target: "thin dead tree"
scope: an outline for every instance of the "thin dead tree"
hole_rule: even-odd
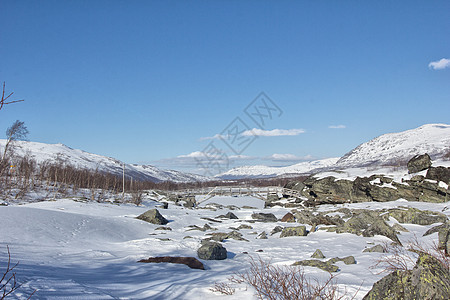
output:
[[[6,90],[6,86],[5,82],[3,82],[3,86],[2,95],[0,102],[0,110],[2,109],[4,105],[21,102],[25,101],[23,99],[19,100],[6,101],[15,93],[13,92],[12,92],[6,96],[5,95]]]

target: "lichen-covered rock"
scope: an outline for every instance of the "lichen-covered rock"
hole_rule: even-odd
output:
[[[346,256],[348,257],[341,258],[337,257],[329,259],[326,263],[333,264],[340,261],[344,262],[346,265],[355,264],[356,264],[356,261],[354,257],[352,256]]]
[[[442,250],[444,250],[445,254],[448,255],[450,254],[450,231],[449,226],[441,228],[438,232],[438,248]]]
[[[426,177],[428,179],[430,179],[438,181],[438,182],[441,181],[445,183],[450,184],[450,167],[444,167],[440,166],[438,167],[430,167],[427,172]]]
[[[371,252],[386,253],[386,251],[385,247],[382,247],[384,246],[377,244],[379,245],[376,245],[372,247],[364,249],[363,252]]]
[[[417,155],[410,159],[407,164],[408,172],[410,174],[419,172],[428,169],[432,165],[430,156],[428,154],[424,154],[422,155]]]
[[[304,261],[299,261],[294,263],[293,266],[298,266],[296,265],[305,266],[316,267],[323,270],[331,273],[332,272],[337,272],[339,271],[339,267],[330,263],[321,261],[319,260],[302,260]]]
[[[151,209],[140,215],[136,218],[153,224],[162,225],[164,225],[168,223],[168,220],[163,217],[159,212],[157,209]]]
[[[437,259],[425,253],[421,253],[417,261],[415,266],[412,270],[402,271],[396,271],[384,277],[375,283],[370,291],[365,295],[364,300],[411,299],[450,299],[450,271],[442,265]]]
[[[202,245],[197,251],[197,254],[200,259],[211,260],[223,260],[227,258],[227,251],[225,247],[224,247],[220,244],[219,243],[206,241]]]
[[[325,258],[325,257],[321,250],[319,249],[317,249],[311,256],[311,258],[315,258],[320,259]]]
[[[277,222],[278,220],[274,214],[270,213],[254,213],[250,216],[254,219],[261,222]]]
[[[387,224],[379,215],[380,211],[363,210],[359,211],[355,211],[353,216],[342,225],[336,227],[336,233],[350,233],[360,235],[367,237],[372,237],[376,235],[382,235],[387,237],[399,244],[401,244],[394,229]]]
[[[414,208],[408,207],[410,208],[400,208],[390,209],[387,214],[384,215],[384,218],[391,217],[395,218],[399,223],[407,223],[421,225],[430,225],[436,223],[443,223],[447,221],[447,215],[438,212],[428,211],[424,211]]]
[[[307,231],[305,226],[298,226],[296,227],[287,227],[283,229],[281,233],[280,238],[286,237],[297,236],[305,236],[307,235]]]

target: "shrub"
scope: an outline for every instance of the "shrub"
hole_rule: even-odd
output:
[[[348,297],[346,292],[340,290],[335,280],[335,276],[331,274],[326,281],[322,282],[315,279],[307,278],[303,268],[295,266],[274,266],[260,258],[257,260],[251,258],[249,270],[237,273],[228,279],[228,283],[216,283],[211,290],[217,292],[228,295],[232,295],[235,291],[236,284],[244,284],[252,286],[255,290],[256,294],[259,299],[268,299],[273,300],[277,299],[294,300],[332,300],[348,298],[352,299],[355,297]]]

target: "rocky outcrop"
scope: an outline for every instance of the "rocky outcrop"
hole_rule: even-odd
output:
[[[400,223],[407,223],[421,225],[430,225],[436,223],[445,223],[447,220],[447,215],[437,212],[419,210],[419,209],[408,207],[410,208],[401,208],[389,209],[387,213],[382,216],[387,220],[389,216],[394,218]]]
[[[338,226],[334,229],[337,233],[351,233],[368,237],[372,237],[376,235],[382,235],[387,237],[396,243],[401,244],[394,229],[387,224],[380,215],[380,211],[360,210],[355,210],[353,216],[342,225]]]
[[[368,177],[357,177],[354,181],[346,180],[338,180],[332,176],[320,179],[313,177],[308,178],[305,182],[305,188],[302,192],[303,196],[309,199],[303,203],[308,206],[314,206],[322,204],[338,204],[352,202],[367,202],[374,201],[381,202],[394,201],[401,198],[411,201],[431,202],[440,203],[450,200],[450,192],[446,187],[439,183],[439,181],[448,180],[446,175],[438,175],[441,180],[431,180],[422,176],[414,177],[410,180],[404,180],[402,183],[394,182],[389,178],[379,175],[375,175]]]
[[[428,154],[424,154],[422,155],[417,155],[410,159],[407,164],[408,172],[410,174],[419,172],[428,169],[432,165],[430,156]]]
[[[163,257],[151,257],[147,259],[143,259],[138,261],[138,262],[145,263],[168,263],[183,264],[191,268],[192,269],[196,269],[205,270],[203,263],[201,262],[197,259],[193,257],[172,257],[167,256]]]
[[[449,270],[442,265],[437,259],[425,253],[421,253],[417,261],[415,266],[412,270],[400,271],[396,271],[386,276],[374,284],[371,290],[365,295],[364,300],[411,299],[450,299],[450,275]]]
[[[140,215],[136,218],[153,224],[162,225],[166,225],[168,222],[168,220],[163,217],[159,212],[157,209],[151,209]]]
[[[227,258],[227,249],[220,244],[215,242],[206,241],[208,242],[203,243],[201,247],[197,250],[197,254],[200,259],[209,260],[223,260]]]

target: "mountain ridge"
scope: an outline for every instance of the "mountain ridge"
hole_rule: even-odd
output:
[[[98,169],[103,172],[113,174],[118,176],[122,176],[123,168],[123,162],[114,158],[91,153],[78,149],[74,149],[61,143],[53,144],[49,144],[37,142],[21,141],[14,141],[14,154],[22,157],[28,155],[39,163],[46,161],[52,161],[64,163],[67,162],[76,167],[94,170]],[[179,183],[184,182],[209,181],[214,179],[204,176],[190,173],[186,173],[174,170],[165,170],[149,165],[125,164],[125,173],[128,178],[130,177],[135,180],[150,181],[155,182],[170,181]],[[6,145],[6,140],[0,138],[0,149]]]

